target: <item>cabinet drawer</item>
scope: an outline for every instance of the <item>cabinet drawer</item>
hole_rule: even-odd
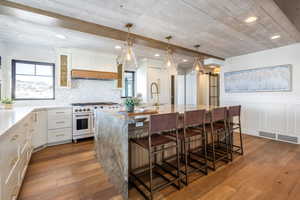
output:
[[[19,160],[20,147],[18,137],[20,136],[12,133],[11,133],[7,139],[5,144],[5,148],[3,148],[2,152],[3,158],[2,156],[3,161],[3,165],[1,167],[1,171],[3,172],[4,180],[6,182],[10,175],[11,177],[12,172],[16,166]]]
[[[55,109],[53,110],[49,110],[48,113],[48,118],[65,118],[63,117],[67,116],[71,117],[72,113],[72,110],[70,109]]]
[[[66,128],[70,128],[72,127],[72,123],[71,116],[67,117],[61,118],[48,118],[48,129],[53,129]]]
[[[72,139],[72,129],[70,128],[61,128],[63,129],[58,129],[48,130],[48,143],[54,143]]]

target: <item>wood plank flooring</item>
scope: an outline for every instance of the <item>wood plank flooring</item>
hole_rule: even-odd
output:
[[[88,141],[84,141],[77,144],[65,144],[47,148],[33,154],[20,192],[19,200],[90,200],[111,199],[115,200],[122,199],[113,186],[109,183],[106,175],[98,162],[96,161],[93,140]]]
[[[237,157],[232,163],[225,165],[214,172],[210,172],[208,176],[204,176],[191,183],[179,191],[175,190],[173,187],[169,187],[160,192],[155,195],[155,199],[178,200],[188,199],[189,200],[280,200],[300,200],[300,145],[296,145],[249,136],[244,136],[245,150],[245,155]],[[92,200],[121,199],[112,185],[110,184],[101,167],[97,162],[95,158],[94,146],[92,141],[86,141],[76,144],[67,144],[48,148],[34,154],[31,161],[20,193],[19,200]],[[130,192],[130,198],[136,200],[144,198],[133,188]]]

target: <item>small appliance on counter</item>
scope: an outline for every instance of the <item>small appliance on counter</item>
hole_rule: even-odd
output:
[[[90,137],[94,137],[95,129],[95,110],[99,109],[104,110],[116,110],[120,109],[120,104],[112,102],[90,102],[88,103],[74,103],[72,104],[73,116],[73,127],[72,140],[76,143],[78,139],[81,139]]]

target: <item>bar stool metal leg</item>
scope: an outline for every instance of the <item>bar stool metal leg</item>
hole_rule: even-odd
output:
[[[178,130],[176,130],[176,142],[177,148],[176,146],[177,161],[177,169],[178,185],[179,189],[181,189],[181,179],[180,166],[180,162],[179,147],[179,143],[178,145],[179,141],[178,134]]]
[[[149,157],[149,169],[150,183],[149,187],[150,197],[151,200],[153,199],[153,186],[152,188],[153,182],[153,176],[152,161],[152,151],[150,137],[149,138],[149,149],[148,153]]]
[[[244,155],[243,142],[242,135],[241,122],[240,117],[239,119],[239,129],[240,141],[241,151],[241,155]]]

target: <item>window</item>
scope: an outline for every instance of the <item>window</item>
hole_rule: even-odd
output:
[[[12,60],[12,98],[15,100],[38,100],[55,99],[54,87],[55,89],[54,67],[55,65],[51,63],[45,63],[28,61]]]
[[[135,72],[133,71],[125,71],[124,74],[124,84],[123,97],[134,97],[134,90],[135,86],[134,88],[135,82],[134,84],[135,78]]]

